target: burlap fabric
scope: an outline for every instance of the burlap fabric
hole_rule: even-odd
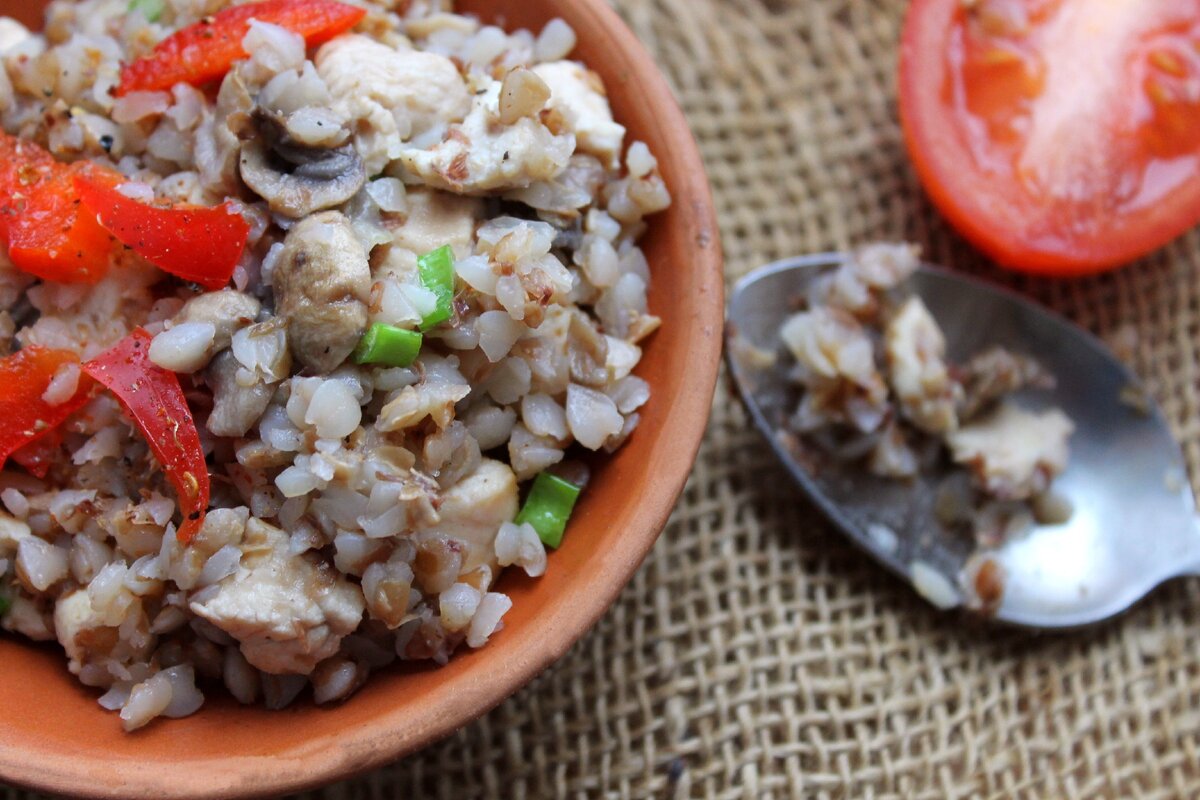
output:
[[[793,491],[722,382],[707,437],[686,493],[660,542],[610,614],[554,668],[491,713],[428,750],[374,773],[309,795],[334,800],[405,797],[458,798],[608,797],[615,798],[1196,798],[1200,789],[1200,581],[1167,585],[1120,620],[1087,632],[1043,637],[965,623],[932,610],[839,537]],[[1183,440],[1194,486],[1200,472],[1200,236],[1194,233],[1140,264],[1106,277],[1072,282],[1016,280],[990,270],[939,219],[922,196],[906,158],[896,119],[894,76],[903,0],[619,0],[619,9],[665,70],[689,116],[715,190],[731,280],[772,259],[886,237],[910,237],[924,244],[932,258],[1012,283],[1105,336],[1129,326],[1137,332],[1135,362]]]

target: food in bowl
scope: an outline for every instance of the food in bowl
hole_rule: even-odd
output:
[[[1071,514],[1068,501],[1052,491],[1053,480],[1067,467],[1073,422],[1058,407],[1028,408],[1009,397],[1018,391],[1053,387],[1054,379],[1035,359],[1000,348],[985,349],[959,365],[948,360],[945,335],[919,296],[908,290],[905,283],[920,265],[916,246],[881,243],[858,248],[834,269],[815,278],[797,303],[802,307],[783,322],[779,334],[799,397],[794,411],[785,422],[789,430],[837,460],[861,463],[873,475],[908,481],[929,473],[947,458],[957,467],[941,482],[936,499],[936,519],[948,529],[971,534],[980,548],[991,548],[1039,523],[1059,523]]]
[[[568,58],[575,34],[559,20],[537,33],[503,31],[428,3],[347,5],[325,0],[272,0],[250,3],[87,0],[51,3],[44,34],[32,35],[11,20],[0,23],[2,138],[0,233],[8,257],[0,275],[0,334],[9,354],[0,364],[1,455],[0,530],[4,629],[64,646],[71,669],[129,729],[200,708],[199,678],[223,683],[239,701],[283,708],[310,684],[317,703],[345,699],[375,670],[397,660],[445,662],[459,646],[480,647],[498,630],[511,601],[494,584],[506,565],[541,575],[588,473],[578,453],[614,451],[635,429],[650,386],[632,373],[658,320],[646,307],[649,264],[636,244],[650,216],[671,201],[648,147],[626,139],[594,74]]]

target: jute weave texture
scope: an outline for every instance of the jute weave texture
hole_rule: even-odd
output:
[[[709,431],[685,495],[658,545],[610,614],[559,663],[492,713],[423,752],[375,773],[306,796],[326,800],[393,798],[829,798],[1200,798],[1200,580],[1171,583],[1116,622],[1085,632],[1045,637],[975,625],[935,612],[830,530],[771,460],[723,381],[716,394]],[[1183,441],[1194,487],[1200,476],[1200,235],[1192,233],[1149,259],[1112,275],[1072,282],[1017,279],[990,268],[942,223],[924,199],[905,156],[897,119],[894,75],[904,0],[617,0],[618,8],[666,72],[691,120],[716,193],[730,281],[770,259],[902,236],[923,243],[930,258],[1015,286],[1103,336],[1137,334],[1133,360]]]

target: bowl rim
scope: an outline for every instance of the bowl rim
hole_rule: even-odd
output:
[[[678,455],[669,474],[660,474],[653,498],[643,496],[638,527],[625,531],[621,552],[611,554],[582,585],[578,601],[564,614],[567,604],[559,604],[545,616],[549,633],[529,637],[520,656],[494,677],[487,692],[465,692],[449,697],[438,717],[415,729],[399,709],[387,709],[373,716],[371,725],[340,732],[334,748],[327,733],[283,755],[188,759],[177,762],[119,762],[125,772],[117,779],[115,764],[90,757],[42,759],[31,758],[30,748],[0,746],[0,777],[18,786],[72,796],[138,799],[261,797],[306,790],[373,769],[427,747],[496,707],[559,659],[609,611],[662,532],[687,481],[704,435],[706,425],[681,426],[673,444]],[[688,392],[671,400],[675,418],[708,420],[720,365],[724,311],[723,258],[714,203],[700,153],[678,101],[648,51],[605,0],[576,0],[579,15],[590,21],[587,36],[607,39],[606,46],[645,66],[638,75],[643,95],[656,112],[645,124],[673,146],[676,157],[684,166],[671,188],[677,199],[688,198],[689,207],[679,219],[694,250],[691,265],[702,295],[687,325],[704,336],[687,355],[694,376]],[[236,776],[254,776],[249,784]],[[570,625],[553,625],[560,618]]]

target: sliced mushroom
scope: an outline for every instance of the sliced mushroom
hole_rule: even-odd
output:
[[[290,347],[295,358],[313,373],[325,374],[337,368],[350,354],[365,331],[368,319],[367,301],[371,283],[367,254],[347,218],[339,212],[329,211],[305,218],[289,231],[275,268],[273,279],[277,314],[287,320]]]
[[[240,160],[241,178],[251,190],[267,201],[272,211],[294,218],[302,218],[316,212],[343,204],[355,195],[365,184],[367,176],[362,160],[352,145],[330,148],[306,146],[292,140],[282,122],[273,115],[260,109],[255,113],[259,136],[243,143]]]
[[[275,391],[275,387],[259,380],[249,385],[243,385],[236,380],[240,365],[232,352],[226,351],[217,356],[209,366],[207,372],[207,381],[213,393],[214,405],[206,424],[210,432],[217,436],[230,437],[244,436],[254,425],[265,411]]]

